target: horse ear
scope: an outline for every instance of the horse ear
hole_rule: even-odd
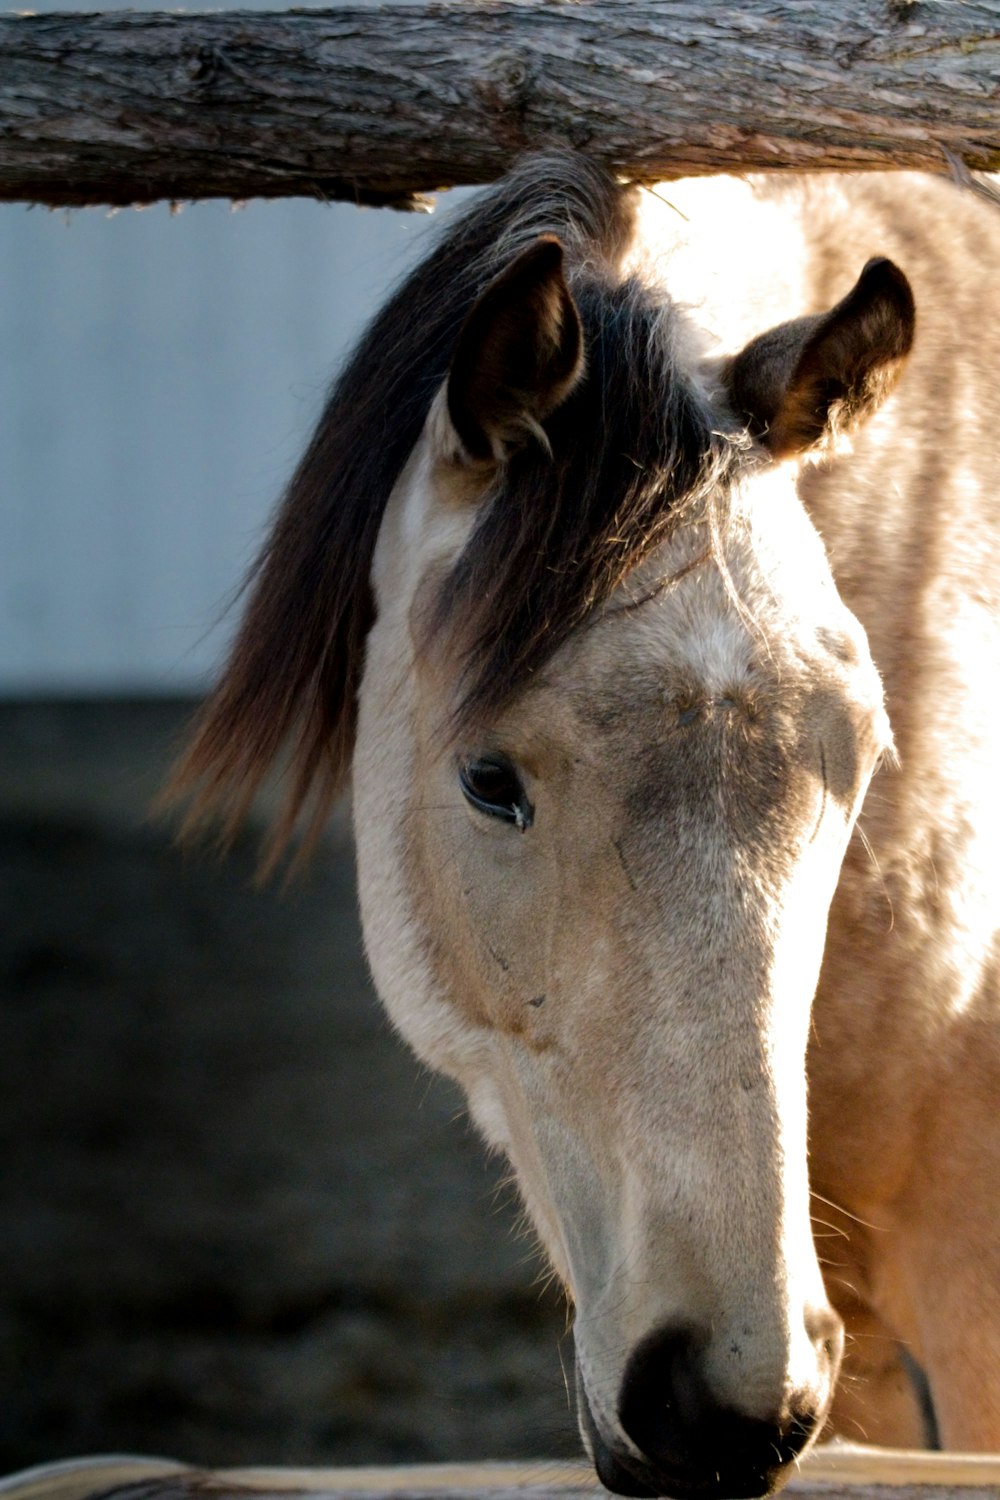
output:
[[[913,342],[916,310],[910,284],[901,270],[887,258],[869,259],[852,291],[828,313],[784,323],[755,338],[729,365],[728,380],[733,407],[748,420],[753,433],[777,459],[800,453],[863,422],[878,408],[894,387]]]
[[[583,364],[583,339],[579,315],[563,274],[563,246],[553,235],[542,235],[489,284],[472,308],[459,335],[448,378],[447,405],[450,421],[465,453],[474,460],[502,462],[507,453],[531,436],[546,441],[539,423],[567,397],[581,375]]]

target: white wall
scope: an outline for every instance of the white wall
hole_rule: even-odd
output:
[[[0,207],[0,695],[185,691],[199,688],[217,661],[231,623],[217,620],[259,543],[263,525],[318,414],[329,376],[388,288],[413,260],[430,224],[417,216],[300,201],[256,202],[236,212],[224,203],[191,204],[173,217],[163,204],[145,211],[51,213],[18,205]]]

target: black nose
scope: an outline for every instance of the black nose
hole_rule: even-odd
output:
[[[804,1448],[824,1416],[829,1379],[818,1380],[816,1393],[804,1393],[771,1417],[750,1416],[714,1397],[704,1373],[705,1339],[694,1329],[670,1326],[649,1336],[630,1357],[622,1383],[618,1414],[621,1428],[641,1455],[610,1443],[589,1423],[598,1474],[605,1486],[623,1494],[667,1495],[680,1500],[737,1500],[771,1494],[788,1466]],[[819,1366],[834,1359],[833,1344],[816,1339]],[[832,1363],[824,1374],[833,1375]]]
[[[690,1329],[671,1328],[654,1333],[633,1353],[622,1383],[619,1417],[623,1429],[656,1470],[666,1475],[696,1473],[712,1479],[718,1474],[719,1493],[732,1497],[766,1495],[780,1471],[799,1454],[814,1431],[818,1414],[807,1398],[772,1420],[750,1417],[714,1398],[703,1372],[703,1340]]]

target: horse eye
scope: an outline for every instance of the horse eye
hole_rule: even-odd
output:
[[[472,759],[462,764],[459,774],[461,789],[468,802],[479,811],[513,824],[523,831],[532,824],[534,812],[519,777],[511,764],[499,756]]]

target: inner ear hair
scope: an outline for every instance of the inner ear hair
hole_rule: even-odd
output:
[[[892,261],[884,258],[869,259],[853,289],[829,312],[786,322],[753,339],[730,363],[727,382],[734,411],[747,420],[751,432],[778,460],[812,449],[861,424],[882,404],[896,383],[913,342],[916,308],[908,279]]]
[[[471,309],[460,333],[448,378],[446,410],[464,452],[473,460],[501,462],[509,451],[533,437],[547,443],[540,422],[567,397],[583,371],[583,339],[579,315],[563,274],[563,246],[555,236],[543,235],[513,260],[488,286]]]

